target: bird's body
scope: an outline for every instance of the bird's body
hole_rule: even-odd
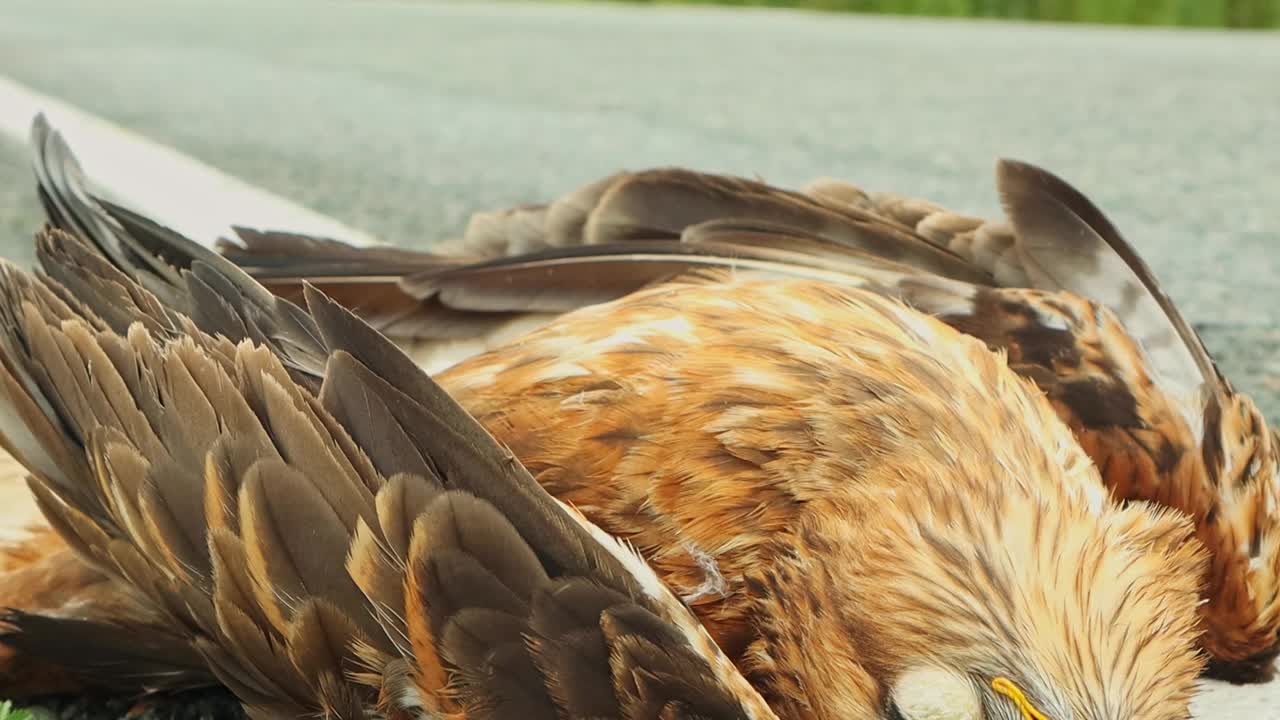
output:
[[[394,345],[313,289],[276,298],[225,260],[116,207],[107,211],[76,186],[58,139],[39,131],[43,196],[53,222],[94,244],[51,230],[38,243],[46,279],[5,268],[0,286],[0,435],[34,476],[33,488],[58,537],[94,565],[58,599],[83,598],[75,618],[5,587],[24,571],[75,570],[42,535],[30,562],[0,579],[0,600],[20,598],[5,643],[27,658],[98,681],[166,688],[222,681],[262,718],[324,711],[336,717],[629,718],[873,719],[934,717],[941,696],[955,720],[1182,720],[1202,662],[1200,604],[1207,545],[1229,588],[1248,589],[1225,627],[1249,630],[1236,658],[1268,653],[1270,600],[1250,590],[1273,560],[1268,483],[1270,435],[1245,422],[1238,438],[1223,430],[1252,417],[1141,274],[1116,285],[1138,299],[1118,309],[1064,290],[997,287],[992,274],[893,225],[888,235],[846,236],[850,213],[819,206],[820,228],[795,197],[779,194],[794,226],[870,244],[851,255],[802,236],[810,254],[761,249],[761,223],[728,222],[709,229],[746,256],[651,244],[622,258],[626,283],[599,270],[620,258],[587,248],[588,273],[572,273],[566,294],[550,267],[575,267],[579,258],[528,261],[444,268],[403,282],[429,317],[398,316],[417,329],[471,328],[476,304],[503,324],[532,309],[546,325],[426,378]],[[374,309],[341,280],[327,289],[377,323]],[[1116,487],[1137,477],[1132,497],[1159,500],[1173,509],[1115,497]],[[1072,217],[1103,234],[1107,229],[1076,202]],[[122,658],[120,618],[140,640]],[[1231,563],[1262,556],[1256,578]],[[1018,245],[988,253],[1001,269]],[[643,221],[654,207],[619,201]],[[1214,511],[1179,513],[1203,499]],[[611,226],[594,216],[578,229]]]
[[[915,701],[898,687],[904,678],[942,670],[969,693],[950,718],[1028,718],[1012,700],[1015,695],[1049,718],[1181,720],[1202,666],[1195,613],[1203,554],[1188,520],[1165,509],[1121,506],[1107,496],[1095,469],[1038,391],[978,342],[879,294],[809,282],[748,279],[723,284],[677,282],[576,312],[506,348],[457,365],[438,379],[524,463],[547,490],[611,535],[633,545],[662,581],[691,605],[703,627],[780,719],[878,719],[891,710],[911,718]],[[86,542],[82,522],[122,535],[143,553],[113,572],[142,587],[144,604],[177,601],[178,589],[128,564],[147,561],[161,576],[184,572],[201,588],[199,545],[182,546],[172,532],[189,525],[178,485],[161,507],[177,516],[173,529],[129,529],[131,512],[150,518],[154,500],[134,508],[110,488],[138,485],[128,474],[149,436],[131,427],[119,383],[133,383],[101,366],[98,391],[72,379],[97,352],[118,353],[109,331],[92,342],[76,322],[40,329],[53,310],[30,310],[12,331],[33,354],[25,367],[47,366],[53,346],[77,347],[65,382],[58,371],[40,386],[58,407],[82,394],[88,403],[71,407],[73,429],[90,417],[108,425],[88,447],[101,476],[109,522],[69,519],[90,506],[54,481],[41,484],[46,511]],[[239,461],[220,439],[209,446],[207,499],[194,531],[245,550],[252,583],[280,572],[268,543],[294,549],[325,516],[272,502],[243,488],[231,519],[214,499]],[[394,426],[365,391],[346,397],[337,377],[324,402],[375,460],[400,448],[386,435]],[[147,367],[186,367],[160,384],[160,397],[177,397],[188,373],[209,394],[218,383],[201,355],[226,345],[181,339],[148,362],[150,340],[134,330],[129,343]],[[462,662],[430,636],[414,646],[413,701],[442,711],[452,707],[433,666]],[[337,471],[332,460],[297,455],[322,448],[269,408],[263,428],[298,472]],[[204,627],[199,601],[186,598],[167,632],[189,637],[207,658],[209,644],[237,647]],[[243,347],[233,352],[241,374],[269,398],[284,376],[264,355]],[[295,702],[350,717],[360,692],[318,688]],[[378,617],[325,581],[335,600],[314,589],[367,638]],[[145,385],[131,392],[161,441],[172,442],[184,421],[149,404]],[[222,668],[214,673],[268,716],[281,711],[257,698],[262,684],[237,685],[241,672]],[[258,596],[268,625],[292,633],[299,619]],[[199,460],[202,430],[160,464]],[[215,570],[210,591],[216,611],[245,599],[226,594]],[[739,324],[726,306],[725,287],[757,323]],[[378,587],[362,561],[347,564],[358,587]],[[213,393],[212,410],[226,427],[236,405]],[[556,684],[576,682],[572,672],[547,685],[553,695],[595,691]],[[312,480],[331,502],[345,495],[337,481]],[[415,622],[410,573],[403,616],[413,637]],[[293,607],[316,581],[292,580]],[[274,380],[252,381],[254,357]],[[239,523],[239,545],[222,534]],[[9,280],[11,307],[21,285]],[[6,443],[23,446],[10,426]],[[351,558],[364,547],[355,533]],[[470,595],[450,602],[490,602]]]
[[[843,181],[819,180],[797,193],[756,181],[673,168],[617,173],[548,203],[476,214],[463,237],[424,254],[383,248],[355,248],[309,237],[241,231],[241,245],[226,243],[223,251],[274,291],[293,298],[305,277],[384,331],[431,371],[445,368],[472,353],[502,347],[532,328],[556,321],[566,311],[616,298],[685,273],[728,270],[730,275],[804,279],[832,286],[857,287],[898,299],[1007,355],[1010,366],[1045,392],[1117,499],[1153,501],[1188,514],[1211,555],[1201,613],[1213,675],[1237,681],[1269,679],[1280,642],[1280,443],[1251,399],[1233,389],[1137,253],[1096,205],[1064,181],[1036,167],[1002,161],[996,179],[1009,220],[990,220],[957,213],[930,202],[864,191]],[[726,315],[746,325],[755,321],[725,286]]]
[[[984,345],[879,294],[804,281],[719,279],[643,290],[622,300],[580,310],[497,351],[464,361],[436,379],[516,454],[550,493],[578,508],[604,530],[633,544],[663,579],[694,608],[714,638],[762,690],[782,717],[872,718],[887,704],[896,674],[948,655],[961,667],[983,667],[983,647],[1042,645],[1041,666],[990,668],[991,676],[1027,673],[1016,682],[1037,687],[1049,717],[1179,717],[1173,687],[1188,687],[1198,671],[1188,652],[1197,631],[1184,624],[1196,607],[1198,544],[1184,542],[1190,528],[1169,514],[1120,509],[1107,495],[1091,462],[1032,385],[1013,374]],[[1151,627],[1109,625],[1133,612],[1159,617]],[[1112,664],[1093,656],[1127,652],[1144,645],[1141,655]],[[825,645],[843,664],[807,662]],[[1147,637],[1123,651],[1119,637]],[[1083,587],[1099,591],[1077,607]],[[1169,554],[1147,552],[1168,542]]]

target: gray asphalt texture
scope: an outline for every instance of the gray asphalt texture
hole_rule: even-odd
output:
[[[471,211],[548,198],[622,167],[676,164],[794,184],[825,174],[986,214],[997,212],[991,168],[999,155],[1036,162],[1067,178],[1092,197],[1138,246],[1238,386],[1254,394],[1273,420],[1280,420],[1280,340],[1277,229],[1280,225],[1280,36],[1273,34],[1114,29],[692,8],[520,3],[131,1],[6,0],[0,15],[0,73],[184,151],[216,167],[395,242],[422,246],[460,231]],[[30,261],[30,232],[39,220],[23,147],[0,139],[0,255]]]
[[[702,8],[520,3],[334,2],[96,2],[89,0],[7,0],[0,28],[0,72],[182,150],[215,166],[394,242],[422,246],[462,230],[469,212],[547,198],[622,167],[680,164],[707,170],[751,174],[786,185],[828,174],[982,213],[997,213],[991,167],[999,155],[1034,161],[1062,175],[1089,194],[1134,242],[1239,385],[1259,395],[1272,418],[1280,418],[1277,230],[1280,225],[1280,35],[952,21]],[[27,177],[22,149],[0,143],[3,254],[24,256],[32,219],[9,182]]]

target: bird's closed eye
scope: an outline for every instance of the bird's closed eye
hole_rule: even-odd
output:
[[[1035,707],[1020,688],[1012,681],[1004,677],[997,677],[992,682],[992,688],[998,693],[1010,699],[1022,714],[1023,720],[1049,720],[1049,718]]]
[[[907,672],[898,678],[885,710],[885,720],[981,720],[983,713],[979,687],[969,675],[937,667],[920,667]]]

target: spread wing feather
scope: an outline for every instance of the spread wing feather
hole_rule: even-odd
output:
[[[7,617],[10,643],[31,655],[97,678],[128,665],[144,687],[176,687],[216,679],[240,696],[254,717],[288,717],[317,712],[341,718],[427,707],[484,717],[772,717],[772,713],[682,605],[637,555],[546,494],[521,465],[389,341],[318,291],[306,293],[307,309],[292,306],[286,317],[307,319],[308,335],[324,354],[323,381],[314,394],[290,372],[273,346],[213,337],[174,313],[147,314],[159,301],[139,286],[125,287],[140,318],[121,331],[84,305],[68,306],[56,280],[0,265],[3,408],[0,435],[29,462],[33,487],[54,528],[76,549],[158,613],[169,632],[121,648],[122,629],[109,624],[17,613]],[[237,284],[209,265],[203,286],[225,291],[190,299],[197,317],[202,303],[229,303]],[[44,236],[48,258],[77,258],[89,251],[74,238],[53,230]],[[170,322],[153,335],[143,319]],[[345,557],[348,573],[332,571]]]

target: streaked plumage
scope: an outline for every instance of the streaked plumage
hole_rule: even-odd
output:
[[[132,629],[192,641],[182,657],[199,661],[133,678],[110,662],[119,642],[97,644],[83,625],[14,613],[10,646],[94,676],[171,687],[219,678],[264,717],[318,710],[353,718],[375,705],[394,715],[417,707],[469,717],[906,717],[918,720],[944,696],[955,717],[1182,718],[1201,663],[1196,612],[1205,556],[1190,521],[1173,511],[1110,499],[1093,464],[1041,394],[981,343],[880,293],[819,279],[720,274],[660,285],[575,311],[493,353],[459,363],[436,378],[466,412],[382,338],[315,291],[302,308],[273,297],[225,261],[149,230],[138,248],[111,256],[155,294],[69,236],[53,230],[38,245],[47,280],[6,267],[0,280],[0,435],[35,475],[32,486],[59,535],[162,619]],[[168,241],[164,257],[194,256],[183,274],[142,260]],[[74,228],[91,204],[54,204],[55,223]],[[494,444],[468,412],[512,450]],[[542,487],[597,525],[555,503]]]
[[[876,718],[893,703],[897,678],[938,667],[960,678],[988,717],[1009,717],[1016,706],[996,690],[1010,681],[1049,717],[1182,719],[1199,670],[1194,610],[1203,555],[1189,522],[1169,511],[1120,507],[1106,498],[1096,471],[1046,403],[980,344],[879,295],[813,283],[744,281],[735,296],[769,322],[746,328],[717,322],[724,298],[714,285],[669,285],[575,314],[513,346],[514,355],[480,357],[441,376],[559,497],[572,504],[592,482],[608,482],[617,503],[578,507],[604,530],[588,536],[391,345],[315,294],[310,299],[312,350],[329,352],[317,396],[306,391],[268,349],[187,331],[167,342],[136,325],[123,337],[87,311],[66,306],[50,288],[7,267],[3,280],[7,417],[28,418],[2,431],[31,468],[49,468],[32,485],[47,516],[74,548],[140,592],[139,600],[162,613],[165,631],[193,638],[192,651],[260,717],[319,711],[356,718],[379,699],[473,717],[581,716]],[[724,351],[742,343],[754,350],[752,363],[824,379],[821,393],[805,382],[754,387],[731,372],[742,360]],[[629,471],[582,467],[627,436],[629,417],[668,428],[674,437],[632,438]],[[61,631],[17,615],[17,646],[42,654]],[[604,318],[620,316],[639,328],[654,314],[664,318],[646,340],[622,342]],[[702,624],[623,545],[606,546],[607,532],[633,543],[668,584],[694,604]],[[858,317],[828,341],[808,310],[818,308]],[[119,640],[98,648],[86,633],[63,663],[110,656]],[[610,367],[637,352],[668,358],[622,378]],[[475,377],[497,372],[507,398],[475,391]],[[601,413],[621,420],[613,438],[589,432]],[[700,417],[696,438],[681,433],[681,411]],[[373,691],[341,680],[348,671],[370,676]],[[675,306],[701,334],[698,338],[670,320]],[[348,578],[332,571],[349,546]],[[199,670],[159,681],[201,682]],[[709,572],[723,580],[696,597]],[[69,238],[51,235],[45,246],[69,245]]]
[[[865,288],[903,301],[1008,354],[1011,367],[1040,386],[1101,471],[1108,488],[1120,499],[1153,501],[1190,514],[1213,557],[1202,610],[1214,674],[1238,681],[1270,677],[1280,625],[1280,535],[1276,436],[1250,398],[1233,389],[1138,255],[1100,210],[1070,185],[1038,168],[1009,161],[999,164],[997,182],[1008,222],[959,215],[931,203],[889,194],[869,194],[843,181],[819,180],[798,194],[749,180],[670,169],[620,174],[598,181],[551,203],[476,215],[465,236],[428,255],[385,249],[358,249],[312,238],[247,231],[224,252],[286,298],[296,295],[297,277],[306,277],[401,343],[430,370],[447,367],[459,353],[492,347],[574,308],[616,298],[683,272],[727,267],[733,273],[809,279]]]

